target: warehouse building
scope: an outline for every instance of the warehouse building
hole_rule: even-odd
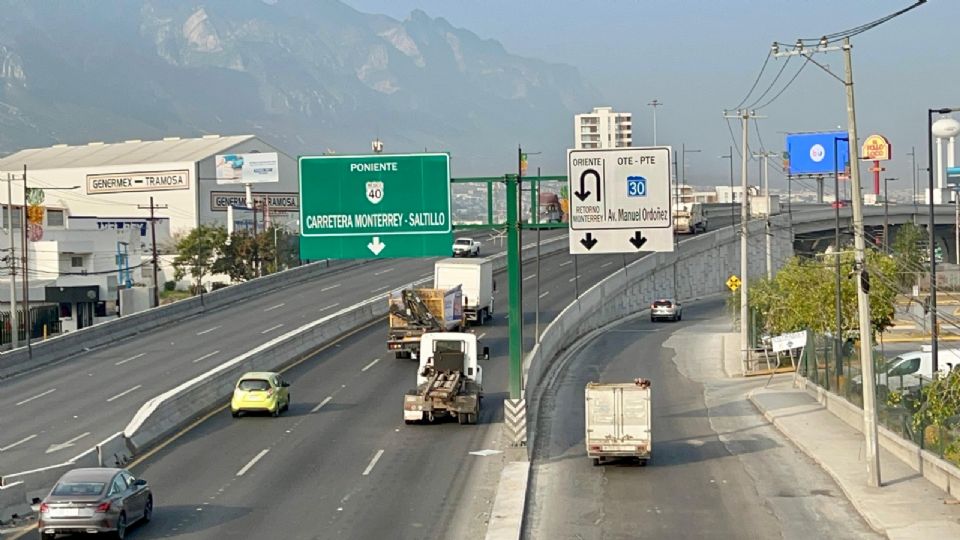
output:
[[[265,213],[274,224],[296,231],[299,207],[298,166],[296,160],[253,135],[225,136],[207,135],[200,138],[169,137],[156,141],[132,140],[110,144],[95,142],[77,146],[60,144],[45,148],[24,149],[0,160],[0,180],[11,178],[13,203],[23,201],[23,170],[26,165],[28,188],[43,188],[46,204],[67,209],[68,216],[84,217],[87,221],[117,222],[128,218],[139,226],[150,214],[149,205],[152,196],[156,217],[169,218],[169,235],[183,234],[201,224],[226,224],[228,205],[245,205],[246,168],[227,183],[223,183],[223,156],[230,158],[259,155],[267,159],[275,152],[277,160],[256,171],[269,169],[274,173],[255,178],[252,188],[254,199],[258,201],[258,222],[262,222]],[[235,221],[251,221],[252,212],[236,212]],[[0,189],[0,202],[7,203],[7,189]],[[218,181],[217,156],[221,156],[221,173]]]

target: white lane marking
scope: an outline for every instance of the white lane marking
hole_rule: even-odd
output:
[[[482,333],[476,338],[479,339],[483,339],[483,338],[486,334],[487,333]]]
[[[263,310],[264,312],[268,312],[279,308],[284,306],[285,304],[286,303],[281,303],[270,307]]]
[[[376,276],[379,276],[390,272],[394,270],[393,266],[384,270],[377,272],[376,272],[372,275]]]
[[[45,453],[48,454],[73,446],[77,441],[91,434],[90,432],[86,432],[63,443],[53,444],[49,446]]]
[[[222,327],[219,325],[200,332],[195,333],[197,334],[195,335],[203,335],[214,331]]]
[[[429,272],[431,273],[427,273],[420,276],[421,278],[425,278],[430,277],[434,275],[433,272]]]
[[[37,435],[33,434],[18,441],[3,447],[0,447],[0,452],[3,452],[13,448],[19,445],[29,441],[37,437]]]
[[[375,455],[370,462],[366,468],[361,475],[365,476],[369,475],[372,470],[375,466],[383,454],[385,449],[380,449]]]
[[[608,262],[603,264],[602,264],[600,268],[604,268],[614,263],[611,261]]]
[[[143,357],[146,353],[141,353],[128,358],[117,362],[114,364],[118,366],[139,358]]]
[[[137,385],[133,387],[112,397],[107,399],[107,402],[111,402],[132,392],[142,387],[142,385]]]
[[[535,278],[537,274],[534,273],[524,278],[523,277],[523,281],[526,281]]]
[[[192,361],[193,363],[197,363],[200,362],[217,354],[220,353],[220,350],[216,350],[203,356]]]
[[[319,310],[321,312],[326,310],[331,309],[340,305],[340,303],[339,302],[324,307]]]
[[[282,327],[283,325],[284,324],[280,323],[262,331],[261,330],[261,334],[265,334]]]
[[[265,449],[260,452],[253,458],[242,468],[236,473],[237,478],[238,477],[242,476],[247,472],[262,458],[271,450],[269,449]]]
[[[328,403],[332,400],[332,396],[328,396],[310,411],[311,413],[315,413],[318,411]]]
[[[324,292],[335,289],[341,286],[340,282],[331,286],[321,288],[321,292]]]
[[[380,360],[378,357],[371,362],[363,368],[360,370],[363,372],[367,371],[369,369],[379,362]]]
[[[567,281],[570,282],[572,282],[571,283],[578,279],[582,277],[582,275],[578,275],[573,278],[571,278]]]
[[[564,262],[559,265],[559,267],[568,266],[566,265],[572,264],[573,261],[569,261],[569,260],[565,262]]]
[[[374,293],[385,290],[390,287],[389,286],[385,286],[373,290],[370,292]]]
[[[543,298],[549,294],[549,291],[546,291],[539,295],[540,298]]]
[[[16,403],[15,406],[19,406],[34,400],[45,396],[56,391],[55,387],[44,392]]]

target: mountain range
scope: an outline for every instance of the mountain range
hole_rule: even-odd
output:
[[[515,165],[517,144],[536,151],[561,152],[572,144],[573,115],[602,104],[602,97],[574,67],[516,56],[497,42],[415,10],[403,22],[383,15],[362,13],[337,0],[0,0],[0,154],[4,155],[25,147],[210,134],[255,133],[292,155],[369,152],[372,138],[384,140],[385,152],[450,151],[454,175],[502,174]]]

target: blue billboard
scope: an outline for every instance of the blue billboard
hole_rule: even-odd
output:
[[[836,132],[827,132],[792,134],[788,134],[786,138],[787,157],[789,161],[789,176],[810,175],[833,175],[836,168],[841,173],[849,169],[849,155],[848,134],[845,130]],[[835,163],[834,154],[835,142],[837,154]]]

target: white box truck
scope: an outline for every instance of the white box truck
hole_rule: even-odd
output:
[[[652,447],[651,398],[650,381],[639,378],[630,383],[587,383],[585,390],[585,441],[587,454],[597,466],[611,458],[630,458],[638,460],[644,466],[651,457]]]
[[[463,300],[463,310],[466,320],[483,324],[485,320],[492,318],[494,307],[494,300],[493,261],[487,258],[479,259],[463,259],[447,258],[435,262],[434,287],[438,289],[448,289],[460,286],[462,290]]]

